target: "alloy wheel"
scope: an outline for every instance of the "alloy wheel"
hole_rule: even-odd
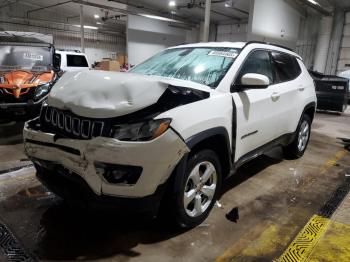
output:
[[[198,164],[192,169],[188,178],[186,182],[184,194],[184,208],[188,216],[192,217],[196,217],[201,215],[207,210],[211,203],[214,197],[216,191],[217,183],[217,175],[215,167],[213,164],[207,161],[203,161]]]
[[[307,121],[303,121],[300,127],[299,133],[298,136],[298,149],[300,152],[304,151],[307,145],[307,144],[309,137],[309,123]]]

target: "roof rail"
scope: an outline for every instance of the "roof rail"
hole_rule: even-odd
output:
[[[81,51],[79,50],[75,50],[61,49],[55,49],[58,51],[66,52],[70,52],[81,53]]]
[[[281,45],[271,43],[262,41],[251,41],[247,42],[243,48],[245,48],[247,45],[252,44],[263,44],[270,45],[286,49],[290,51],[291,51],[295,52],[292,49]]]

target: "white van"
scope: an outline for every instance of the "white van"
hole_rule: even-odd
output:
[[[60,68],[61,66],[61,70],[65,72],[68,71],[89,70],[90,68],[90,64],[87,58],[86,54],[82,53],[78,50],[74,51],[56,50],[56,54],[60,55],[61,63]]]

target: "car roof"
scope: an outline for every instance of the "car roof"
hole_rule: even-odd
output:
[[[199,43],[187,44],[176,46],[168,48],[169,49],[190,47],[220,47],[235,48],[242,49],[248,46],[252,46],[252,47],[278,51],[286,53],[296,57],[302,60],[302,58],[296,53],[286,47],[276,45],[268,43],[260,42],[202,42],[204,43]]]
[[[187,44],[171,47],[169,49],[173,48],[192,47],[221,47],[236,48],[240,48],[240,49],[244,47],[246,43],[244,42],[204,42],[200,43],[197,43]]]
[[[66,54],[77,55],[81,55],[86,56],[86,54],[84,53],[79,52],[75,51],[69,51],[56,49],[55,52],[61,54]]]

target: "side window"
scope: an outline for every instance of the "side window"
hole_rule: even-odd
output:
[[[248,73],[253,73],[260,74],[264,75],[268,77],[271,83],[273,82],[273,72],[269,54],[267,51],[261,50],[251,52],[248,57],[245,61],[236,79],[236,84],[241,84],[241,80],[242,76]]]
[[[290,81],[296,78],[301,73],[301,69],[296,58],[291,56],[290,55],[279,52],[271,52],[273,63],[275,68],[276,76],[276,82],[278,83],[283,82]]]
[[[68,55],[67,53],[67,66],[72,67],[88,67],[88,64],[86,59],[85,56],[81,55]]]

